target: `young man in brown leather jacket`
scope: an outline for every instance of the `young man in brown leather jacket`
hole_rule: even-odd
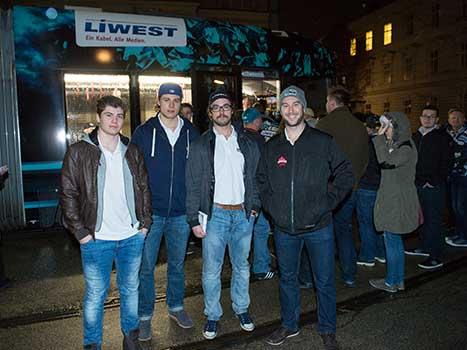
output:
[[[61,177],[62,188],[60,196],[60,200],[64,215],[64,223],[80,243],[83,270],[86,287],[83,306],[84,349],[101,350],[102,338],[103,306],[109,288],[112,265],[115,260],[121,304],[120,309],[121,328],[124,335],[123,346],[125,350],[141,349],[138,340],[139,325],[138,312],[138,296],[139,272],[144,241],[151,224],[151,197],[143,157],[135,145],[129,143],[129,139],[120,134],[125,119],[125,107],[122,100],[113,96],[105,96],[97,101],[97,121],[100,125],[82,140],[70,146],[64,159]]]

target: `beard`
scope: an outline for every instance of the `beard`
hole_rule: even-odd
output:
[[[295,121],[289,122],[285,117],[284,120],[285,125],[290,127],[294,127],[303,123],[304,119],[304,115],[303,114]]]
[[[215,119],[216,118],[212,118],[213,123],[218,126],[222,127],[227,126],[231,123],[231,118],[225,116],[221,118],[219,117]]]

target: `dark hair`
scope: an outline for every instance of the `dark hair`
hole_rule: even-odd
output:
[[[190,108],[193,112],[193,106],[189,103],[181,103],[180,109],[185,108],[185,107]]]
[[[448,115],[454,112],[458,112],[462,114],[463,115],[465,115],[464,111],[460,108],[451,108],[450,110],[449,108]]]
[[[334,99],[335,103],[339,105],[343,105],[347,106],[349,104],[350,100],[350,94],[346,89],[337,87],[339,88],[334,88],[329,90],[328,95],[328,97]]]
[[[436,106],[428,104],[429,105],[424,106],[422,110],[422,112],[425,110],[431,110],[436,112],[436,115],[438,118],[439,114],[439,110]]]
[[[125,115],[127,109],[125,104],[122,99],[119,98],[111,95],[106,95],[97,100],[96,109],[98,115],[100,116],[104,109],[108,106],[116,108],[120,107],[123,111],[124,115]]]

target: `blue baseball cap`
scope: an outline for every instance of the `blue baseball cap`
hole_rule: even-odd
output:
[[[261,117],[261,115],[259,111],[255,108],[248,108],[243,112],[242,117],[244,124],[248,124]]]
[[[163,95],[167,94],[171,94],[179,96],[182,100],[183,96],[182,88],[178,85],[179,84],[174,83],[162,83],[158,91],[158,97],[160,97]]]

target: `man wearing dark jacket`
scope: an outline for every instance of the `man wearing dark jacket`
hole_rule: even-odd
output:
[[[231,122],[233,109],[231,96],[222,90],[210,94],[208,112],[213,124],[193,145],[188,159],[186,175],[187,187],[187,213],[189,225],[196,236],[202,238],[203,260],[202,280],[205,306],[204,313],[207,317],[203,333],[204,337],[209,340],[217,336],[217,324],[222,315],[222,308],[220,303],[221,285],[221,272],[227,245],[232,266],[231,294],[233,310],[239,319],[241,328],[246,331],[253,331],[254,325],[248,312],[250,302],[249,293],[249,269],[248,258],[250,250],[253,224],[260,207],[259,195],[255,180],[255,174],[259,157],[259,149],[255,142],[238,129],[234,128]],[[206,224],[199,220],[203,217],[208,220]]]
[[[355,285],[356,266],[357,259],[355,245],[353,238],[352,227],[352,216],[356,203],[356,191],[359,181],[366,169],[368,162],[368,137],[364,125],[357,118],[353,116],[347,106],[350,100],[350,95],[345,89],[339,88],[331,90],[328,94],[326,107],[328,114],[325,118],[319,120],[317,124],[316,128],[329,134],[333,137],[335,141],[348,158],[352,165],[352,169],[355,180],[353,189],[334,212],[334,221],[339,260],[342,273],[343,280],[346,286],[351,287]]]
[[[110,282],[112,263],[116,265],[118,286],[120,294],[120,312],[121,328],[124,335],[123,350],[141,349],[138,340],[138,288],[139,280],[138,276],[141,263],[142,251],[145,237],[151,224],[151,199],[144,159],[135,145],[129,143],[129,139],[121,135],[125,114],[125,108],[121,99],[113,96],[105,96],[97,101],[97,120],[100,126],[82,140],[70,146],[65,156],[61,176],[61,185],[60,202],[63,209],[64,223],[80,243],[83,271],[86,287],[83,307],[84,349],[93,350],[101,350],[102,338],[103,309]]]
[[[297,277],[301,248],[305,246],[311,261],[318,301],[318,331],[322,338],[326,349],[337,349],[335,337],[336,327],[336,301],[334,243],[332,212],[353,187],[354,179],[350,162],[330,136],[306,125],[303,114],[306,104],[304,91],[294,86],[290,86],[281,93],[279,101],[281,113],[285,123],[285,130],[268,141],[263,150],[257,173],[257,179],[260,190],[264,210],[269,213],[274,223],[275,230],[274,234],[280,274],[280,296],[282,325],[266,341],[272,345],[280,345],[289,337],[299,334],[298,324],[300,312],[300,291]]]
[[[270,226],[268,220],[262,211],[261,211],[255,221],[253,232],[253,258],[252,267],[253,277],[258,280],[267,280],[273,278],[275,274],[271,267],[271,258],[268,246],[268,239],[270,231]],[[256,142],[260,151],[262,150],[265,144],[266,140],[260,133],[262,125],[262,115],[256,107],[245,109],[242,115],[242,119],[244,124],[244,133]]]
[[[153,224],[145,242],[140,276],[141,280],[139,294],[140,340],[145,341],[152,339],[152,329],[151,322],[154,310],[155,293],[154,282],[154,273],[161,241],[164,235],[167,250],[167,303],[169,316],[182,328],[191,328],[193,323],[191,318],[184,309],[185,280],[184,269],[185,255],[190,231],[187,224],[185,203],[186,199],[185,172],[186,162],[190,152],[191,144],[198,136],[198,132],[189,121],[179,116],[181,101],[183,96],[181,86],[171,83],[164,83],[159,88],[157,101],[161,111],[135,130],[132,141],[143,153],[149,176],[149,182],[152,194]]]
[[[427,259],[417,265],[421,268],[428,269],[440,268],[443,264],[441,259],[442,249],[442,236],[441,232],[442,214],[445,202],[446,190],[446,182],[452,163],[453,156],[449,136],[445,131],[437,127],[438,117],[438,109],[434,106],[426,106],[423,110],[420,119],[421,126],[413,136],[413,140],[417,148],[418,154],[418,159],[416,167],[416,181],[417,190],[424,218],[424,222],[419,231],[419,237],[421,241],[421,247],[415,249],[411,249],[404,251],[409,255],[425,256]]]

